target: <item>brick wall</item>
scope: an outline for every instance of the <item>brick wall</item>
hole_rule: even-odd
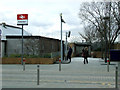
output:
[[[58,58],[25,58],[26,64],[53,64],[57,59]],[[4,64],[21,64],[21,58],[2,58],[2,62],[0,62],[1,65],[1,63]]]

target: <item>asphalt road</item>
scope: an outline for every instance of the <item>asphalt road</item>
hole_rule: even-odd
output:
[[[2,75],[0,74],[2,77],[0,80],[2,83],[2,88],[115,88],[115,64],[110,65],[110,69],[108,73],[107,71],[107,67],[101,59],[97,58],[89,58],[89,63],[87,64],[83,64],[83,58],[72,58],[72,62],[69,64],[62,64],[61,67],[61,71],[59,71],[59,64],[43,65],[41,63],[40,68],[40,82],[39,80],[40,85],[37,85],[37,64],[33,64],[31,65],[29,64],[25,65],[25,71],[23,71],[23,66],[18,64],[11,65],[5,64],[7,65],[2,65]]]

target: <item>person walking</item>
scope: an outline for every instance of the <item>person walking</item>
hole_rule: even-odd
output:
[[[69,50],[67,56],[67,61],[69,58],[70,62],[69,60],[69,64],[71,61],[72,50],[71,46],[69,46]]]
[[[85,65],[87,63],[88,65],[88,58],[87,60],[88,56],[88,48],[86,47],[82,50],[83,54],[82,52],[84,59],[84,61],[83,61]]]

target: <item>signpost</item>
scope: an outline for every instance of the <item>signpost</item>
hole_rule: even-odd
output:
[[[23,63],[24,50],[23,49],[23,25],[28,25],[28,14],[17,14],[17,25],[22,25],[22,46],[21,59],[21,63],[23,66],[23,70],[25,70],[25,63]]]

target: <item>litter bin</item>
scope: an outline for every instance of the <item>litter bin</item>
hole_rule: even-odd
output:
[[[120,48],[119,50],[117,49],[113,49],[111,50],[110,51],[110,61],[114,62],[115,61],[120,62]]]

